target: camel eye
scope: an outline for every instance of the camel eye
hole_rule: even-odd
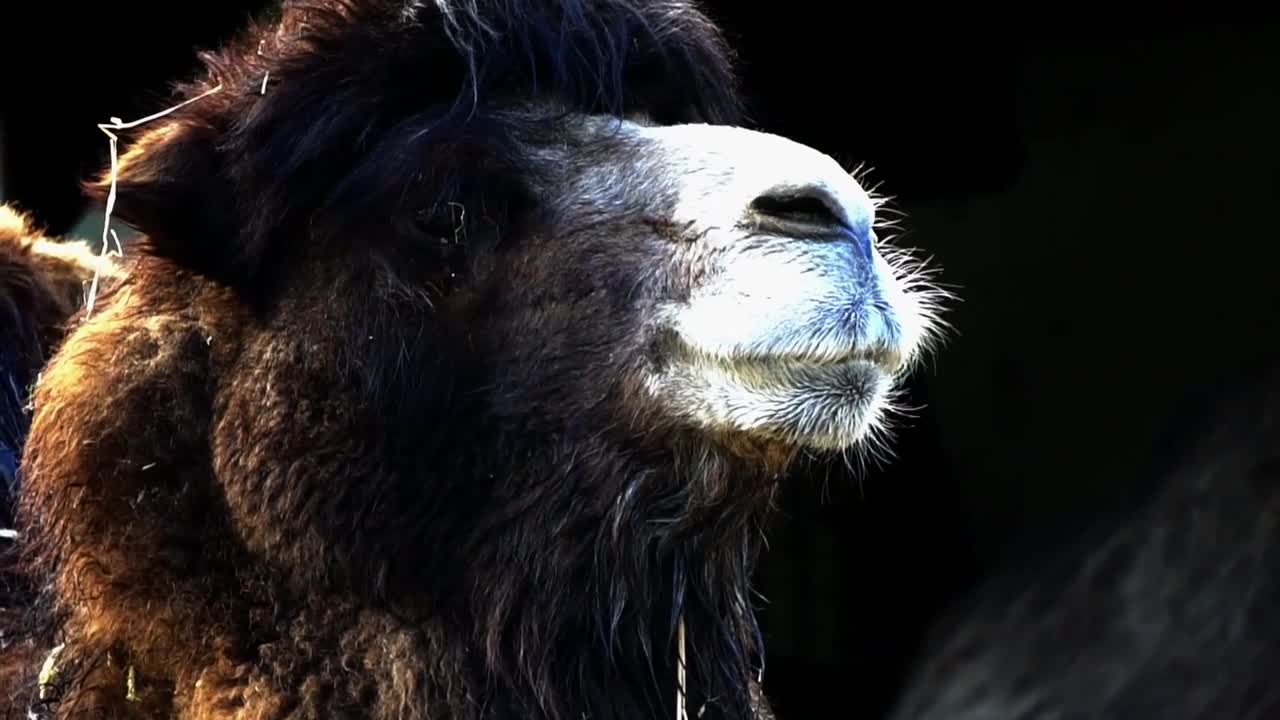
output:
[[[446,246],[459,244],[463,233],[462,225],[456,211],[451,212],[451,209],[428,208],[418,211],[414,216],[412,225],[415,233],[425,242],[442,246]]]

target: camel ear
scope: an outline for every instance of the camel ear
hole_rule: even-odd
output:
[[[189,121],[176,121],[142,133],[119,157],[113,178],[109,167],[101,177],[84,185],[85,192],[105,209],[111,195],[113,179],[115,195],[110,217],[134,228],[143,234],[148,253],[164,257],[192,271],[228,282],[246,273],[246,259],[238,246],[235,196],[219,152],[215,128]],[[126,142],[125,131],[119,131],[121,146]]]

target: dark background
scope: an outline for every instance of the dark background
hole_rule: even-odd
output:
[[[931,253],[964,300],[949,316],[959,331],[913,385],[919,418],[896,436],[894,461],[862,475],[820,471],[791,484],[760,578],[770,650],[767,682],[783,717],[807,717],[833,702],[842,717],[874,716],[891,699],[920,634],[934,614],[997,562],[1030,563],[1090,522],[1138,496],[1159,453],[1154,440],[1189,392],[1266,359],[1271,352],[1280,224],[1280,24],[1255,20],[1179,22],[1161,17],[1127,25],[1097,18],[1014,19],[989,13],[948,19],[916,10],[887,11],[827,2],[751,3],[728,0],[710,4],[741,49],[745,80],[759,126],[816,146],[848,164],[865,163],[908,217],[902,242]],[[107,141],[95,125],[115,115],[128,121],[165,107],[164,84],[194,68],[194,48],[217,44],[260,2],[145,5],[123,2],[74,8],[62,3],[27,3],[35,17],[17,25],[9,2],[0,65],[0,199],[21,204],[53,232],[100,233],[100,222],[78,193],[76,181],[107,163]]]

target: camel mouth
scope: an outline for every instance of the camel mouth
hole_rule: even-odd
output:
[[[889,348],[861,346],[838,352],[737,353],[730,355],[716,355],[687,348],[669,357],[657,386],[676,413],[690,418],[709,430],[765,439],[791,446],[840,451],[857,445],[884,420],[883,414],[892,403],[893,388],[902,367],[901,356]]]
[[[881,382],[893,382],[901,366],[882,356],[866,353],[851,353],[840,357],[785,355],[760,355],[739,357],[732,359],[716,359],[711,362],[712,373],[721,373],[746,390],[761,393],[788,393],[794,403],[804,402],[808,397],[817,397],[829,402],[841,400],[858,404],[871,399],[877,392]],[[706,364],[701,364],[703,372],[709,369]]]
[[[835,369],[848,366],[855,366],[877,371],[886,375],[897,376],[905,365],[904,354],[895,348],[880,345],[870,346],[854,346],[842,351],[813,352],[793,351],[769,352],[749,352],[726,357],[716,357],[715,360],[729,367],[745,367],[761,370],[773,368],[785,371],[792,368]]]
[[[903,349],[887,341],[861,342],[847,336],[836,342],[835,337],[841,333],[834,331],[825,335],[816,333],[810,341],[757,345],[723,346],[703,346],[677,332],[671,335],[668,356],[670,362],[694,366],[713,367],[725,372],[760,377],[777,374],[782,376],[799,371],[834,372],[851,366],[893,378],[902,374],[907,364],[907,356]],[[804,338],[799,332],[794,338]]]

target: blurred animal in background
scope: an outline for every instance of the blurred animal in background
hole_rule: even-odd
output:
[[[1240,369],[1237,376],[1189,395],[1157,448],[1152,481],[1133,507],[1109,516],[1050,558],[1038,554],[1017,570],[995,575],[971,598],[938,624],[892,720],[1035,720],[1053,718],[1199,720],[1257,720],[1280,717],[1280,527],[1280,364],[1257,370]]]

